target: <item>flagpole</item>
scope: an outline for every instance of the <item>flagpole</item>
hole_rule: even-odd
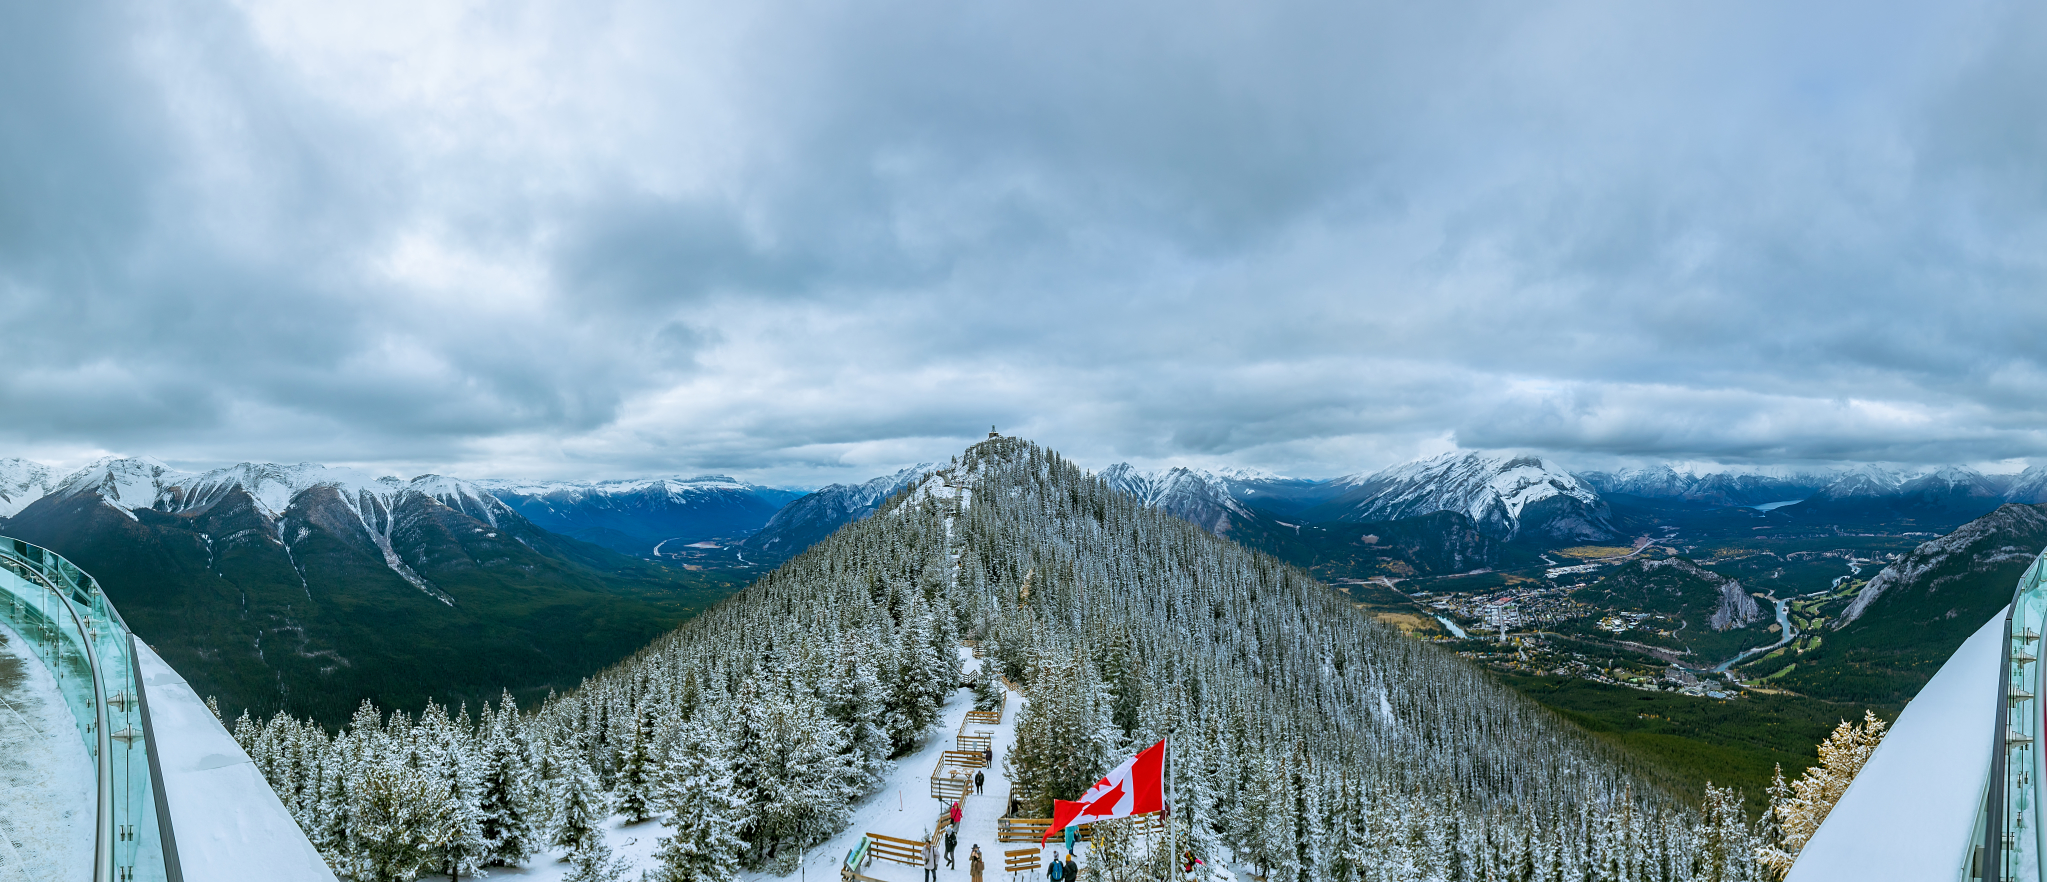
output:
[[[1175,807],[1176,790],[1174,780],[1177,769],[1173,743],[1173,735],[1170,729],[1166,739],[1167,746],[1165,762],[1166,774],[1165,788],[1167,792],[1166,805],[1167,810],[1165,819],[1168,831],[1169,849],[1168,875],[1167,882],[1174,882],[1178,871],[1180,855],[1177,843],[1177,832],[1171,812]]]

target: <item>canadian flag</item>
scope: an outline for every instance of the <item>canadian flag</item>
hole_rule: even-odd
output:
[[[1164,807],[1162,770],[1166,743],[1162,740],[1111,771],[1076,801],[1056,800],[1053,820],[1041,842],[1041,846],[1054,833],[1068,826],[1161,811]]]

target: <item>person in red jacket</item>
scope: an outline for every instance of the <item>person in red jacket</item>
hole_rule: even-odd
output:
[[[951,805],[949,811],[949,815],[952,825],[957,826],[961,823],[962,811],[959,800],[955,800]]]

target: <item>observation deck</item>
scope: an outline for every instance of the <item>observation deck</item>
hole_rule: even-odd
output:
[[[0,536],[0,747],[0,882],[177,882],[218,879],[331,880],[335,878],[248,758],[187,683],[132,634],[94,579],[52,551]]]
[[[2011,604],[1972,634],[1906,708],[1798,858],[1786,882],[1885,879],[1970,880],[1990,882],[2047,882],[2042,856],[2047,854],[2047,831],[2042,825],[2043,728],[2042,636],[2047,627],[2047,553],[2041,553],[2019,579]]]

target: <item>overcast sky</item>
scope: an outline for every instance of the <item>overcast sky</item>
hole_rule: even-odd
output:
[[[0,4],[0,454],[75,465],[102,453],[149,454],[182,465],[299,460],[478,476],[612,477],[713,471],[808,486],[950,455],[995,424],[1099,467],[1118,460],[1243,466],[1313,476],[1355,472],[1457,447],[1537,449],[1576,463],[1632,458],[1750,463],[2012,461],[2047,451],[2047,7],[2024,2],[1806,3],[911,0],[235,3],[84,2]]]

